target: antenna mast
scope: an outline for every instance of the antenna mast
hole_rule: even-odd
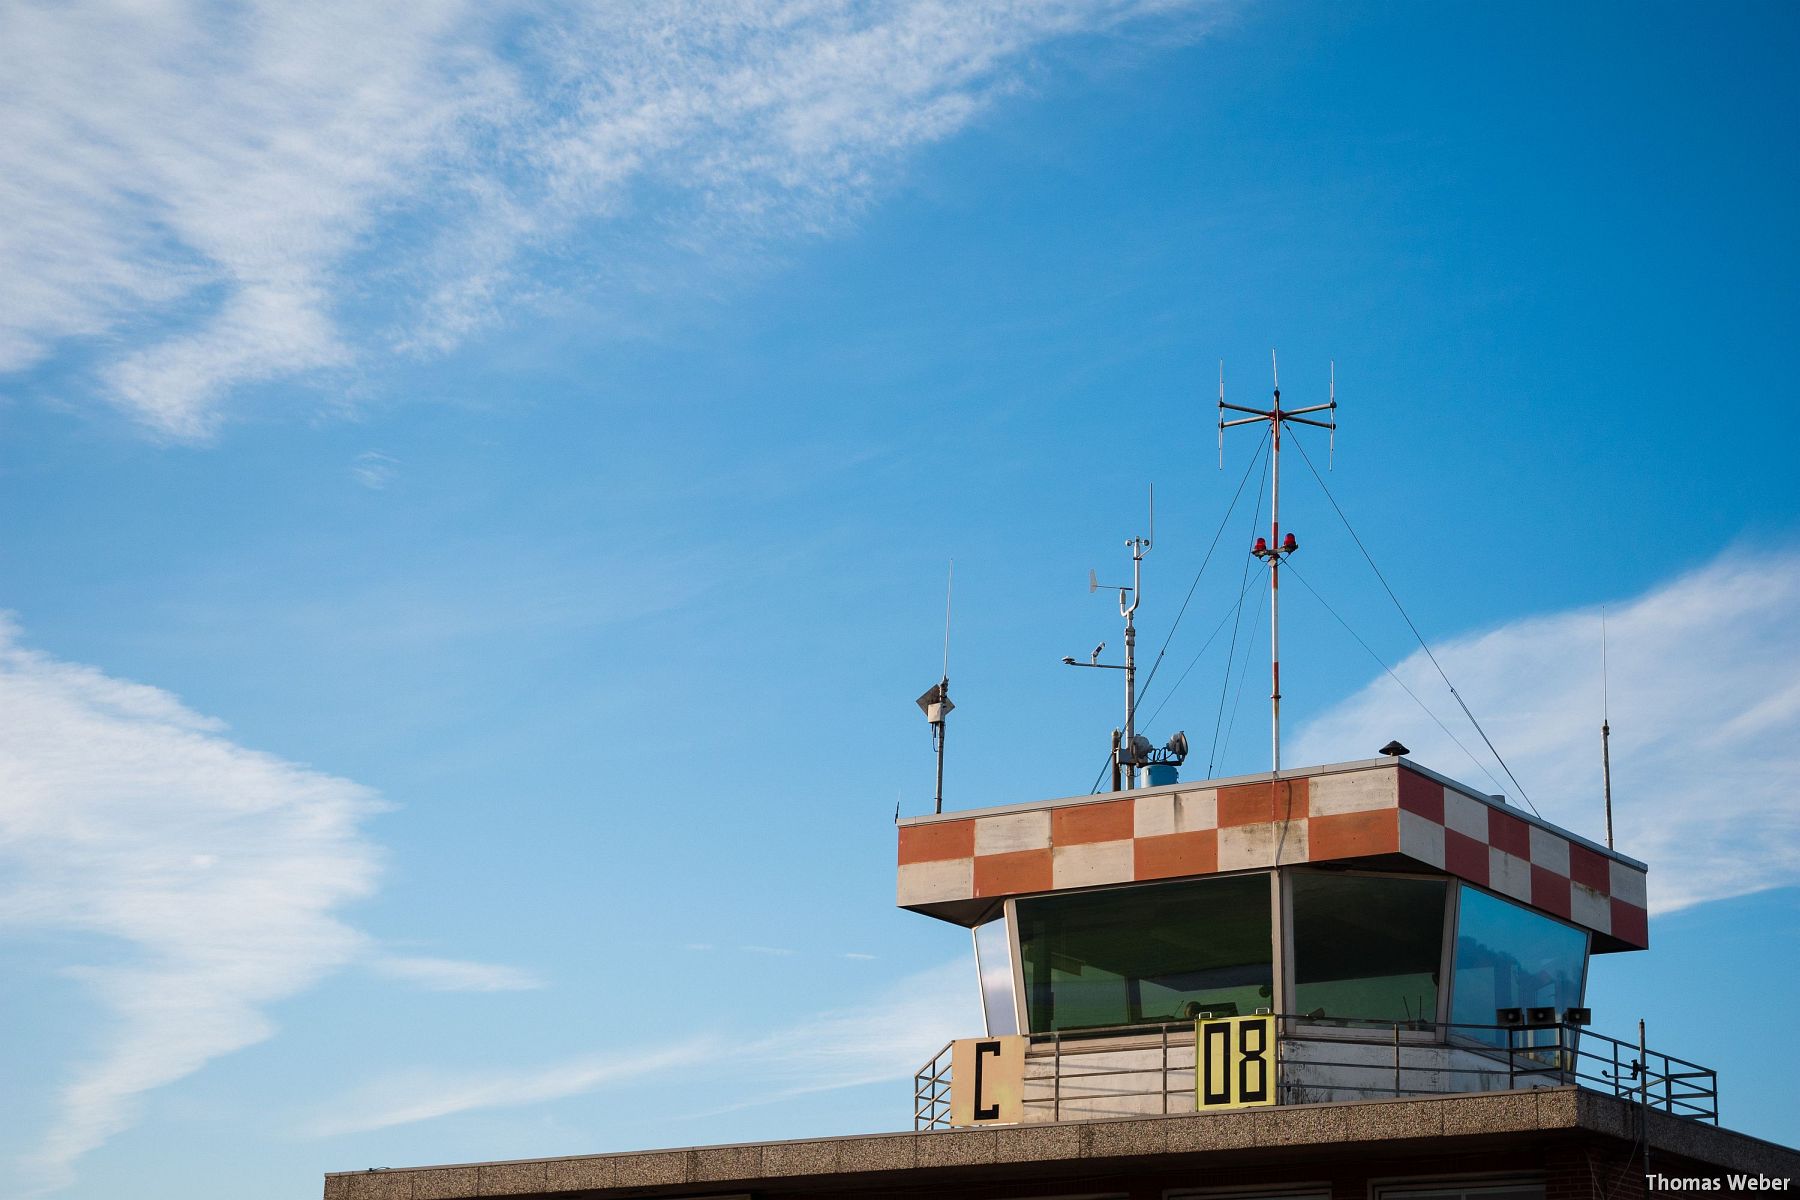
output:
[[[1603,767],[1603,784],[1607,845],[1609,849],[1614,849],[1614,838],[1610,768],[1609,682],[1608,678],[1606,624],[1602,614],[1603,714],[1602,737]]]
[[[1327,404],[1288,410],[1281,408],[1277,357],[1272,349],[1273,403],[1268,411],[1228,404],[1224,399],[1222,365],[1219,402],[1219,434],[1222,446],[1223,431],[1230,427],[1267,422],[1270,430],[1272,449],[1271,456],[1272,504],[1270,533],[1267,539],[1257,537],[1251,553],[1267,562],[1270,574],[1272,763],[1274,772],[1279,773],[1281,766],[1279,647],[1279,569],[1281,562],[1298,549],[1297,540],[1291,532],[1282,538],[1279,521],[1279,468],[1283,425],[1290,422],[1323,428],[1335,434],[1335,366],[1333,362],[1330,399]],[[1226,410],[1248,414],[1244,417],[1226,420]],[[1305,414],[1326,412],[1331,415],[1323,420],[1309,418]]]
[[[1124,618],[1125,660],[1123,664],[1105,664],[1098,661],[1105,646],[1104,642],[1094,648],[1088,662],[1082,663],[1069,656],[1062,660],[1065,665],[1124,671],[1125,691],[1125,715],[1123,735],[1114,730],[1113,775],[1117,791],[1121,777],[1121,767],[1129,766],[1133,769],[1124,776],[1126,789],[1136,786],[1136,766],[1141,765],[1144,751],[1139,747],[1135,726],[1135,615],[1141,599],[1141,566],[1144,556],[1152,547],[1154,528],[1154,485],[1149,492],[1150,535],[1130,538],[1125,544],[1132,554],[1133,574],[1131,585],[1101,585],[1093,569],[1089,574],[1089,592],[1097,592],[1102,586],[1117,587],[1120,614]]]

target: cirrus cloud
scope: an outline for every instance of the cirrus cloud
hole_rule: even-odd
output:
[[[77,343],[96,349],[98,391],[161,439],[203,441],[218,428],[233,394],[255,383],[348,370],[385,352],[441,353],[531,296],[562,290],[609,293],[621,312],[643,291],[668,286],[668,256],[700,262],[834,229],[882,190],[907,154],[961,131],[997,98],[1025,85],[1035,53],[1062,39],[1148,25],[1194,32],[1198,0],[818,0],[570,6],[440,0],[391,7],[346,1],[142,4],[13,4],[0,20],[0,263],[12,283],[0,300],[0,372],[21,371]]]
[[[234,744],[219,723],[195,713],[165,691],[120,680],[24,647],[10,621],[0,623],[0,933],[59,936],[78,948],[84,935],[104,938],[103,962],[66,965],[106,1014],[104,1029],[60,1092],[51,1125],[26,1169],[46,1189],[67,1183],[79,1158],[134,1122],[139,1097],[272,1034],[266,1009],[367,951],[367,939],[338,916],[339,909],[372,890],[380,857],[359,826],[379,802],[358,785]]]

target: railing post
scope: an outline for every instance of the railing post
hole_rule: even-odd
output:
[[[1394,1053],[1394,1094],[1397,1100],[1401,1095],[1401,1074],[1402,1070],[1400,1024],[1394,1022],[1392,1030]]]
[[[1060,1045],[1060,1030],[1052,1032],[1053,1040],[1053,1120],[1060,1121],[1060,1087],[1062,1060]]]
[[[1169,1044],[1167,1023],[1162,1023],[1161,1028],[1161,1060],[1159,1076],[1159,1089],[1161,1093],[1161,1112],[1166,1115],[1169,1111],[1168,1060]]]
[[[1278,1016],[1276,1023],[1275,1062],[1277,1104],[1285,1104],[1289,1091],[1289,1086],[1286,1080],[1286,1065],[1285,1044],[1287,1040],[1287,1025],[1286,1020]],[[1199,1059],[1200,1050],[1198,1038],[1196,1036],[1195,1051],[1196,1087],[1198,1081]]]

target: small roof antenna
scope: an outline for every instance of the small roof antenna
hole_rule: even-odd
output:
[[[1602,750],[1603,764],[1603,788],[1607,844],[1609,849],[1614,849],[1614,835],[1610,770],[1610,755],[1609,688],[1607,650],[1606,618],[1603,611],[1601,617],[1603,694]]]
[[[948,697],[948,662],[954,563],[951,559],[946,587],[946,608],[943,650],[943,664],[941,680],[919,697],[916,703],[925,715],[930,726],[936,761],[936,779],[934,795],[934,812],[941,814],[943,810],[943,783],[946,719],[955,706]]]
[[[950,645],[951,611],[954,568],[953,557],[949,562],[947,576],[945,625],[943,643],[942,678],[947,682],[949,649]]]
[[[1329,415],[1330,430],[1328,436],[1328,471],[1334,470],[1335,450],[1335,434],[1337,426],[1336,418],[1335,383],[1335,360],[1330,360],[1329,400]]]

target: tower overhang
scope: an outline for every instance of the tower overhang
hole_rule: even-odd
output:
[[[899,821],[898,906],[966,927],[990,920],[1011,897],[1304,865],[1437,873],[1457,878],[1589,931],[1594,953],[1647,948],[1647,865],[1605,848],[1403,758],[1389,757],[1215,780],[908,818]]]

